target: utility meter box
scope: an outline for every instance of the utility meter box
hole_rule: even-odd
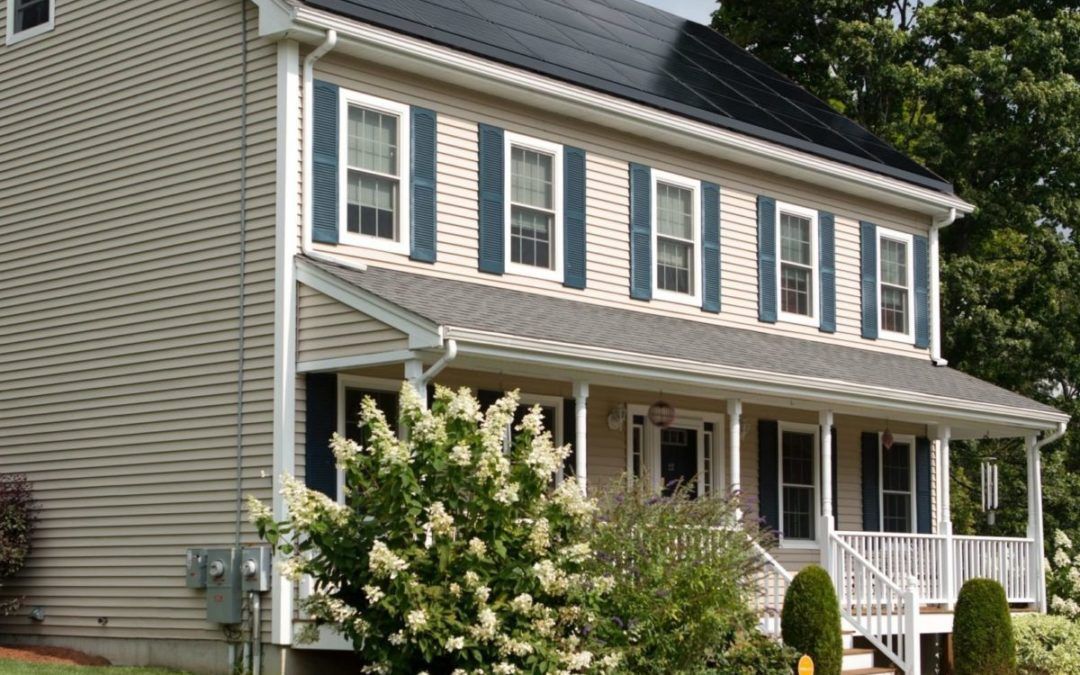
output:
[[[242,549],[241,556],[241,583],[243,592],[265,592],[270,590],[271,570],[271,551],[269,546],[253,546]]]
[[[186,584],[187,588],[200,589],[206,588],[206,549],[196,548],[187,549],[185,566],[186,576]]]
[[[207,605],[207,620],[223,624],[241,623],[241,592],[239,550],[231,548],[207,549],[206,561],[207,591],[206,599]]]

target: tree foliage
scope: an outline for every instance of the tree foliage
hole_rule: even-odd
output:
[[[954,184],[959,194],[978,207],[942,233],[943,350],[953,366],[1073,414],[1080,412],[1080,79],[1080,5],[1074,0],[721,0],[713,20],[717,29],[858,122]],[[1025,504],[1023,449],[1011,441],[956,446],[955,518],[982,532],[988,529],[973,507],[978,501],[978,457],[990,454],[1003,458],[1002,473],[1018,487],[1004,496],[998,535],[1023,530]],[[1080,435],[1075,428],[1044,461],[1045,503],[1049,527],[1060,527],[1080,537]]]

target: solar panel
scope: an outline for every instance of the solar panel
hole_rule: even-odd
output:
[[[633,0],[303,0],[311,6],[475,54],[691,118],[949,193],[953,190],[947,182],[830,107],[712,29]]]

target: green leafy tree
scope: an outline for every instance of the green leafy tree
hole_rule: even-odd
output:
[[[942,258],[944,352],[954,367],[1077,415],[1080,389],[1080,10],[1075,0],[720,0],[713,26],[842,112],[911,155],[954,184],[960,194],[977,206],[976,211],[944,230]],[[1013,441],[957,444],[954,482],[958,520],[981,532],[990,528],[976,511],[979,457],[991,454],[1002,458],[1003,506],[997,533],[1013,533],[1025,523],[1024,452]],[[1080,436],[1074,428],[1044,459],[1044,501],[1048,525],[1080,537]]]
[[[437,387],[433,407],[427,411],[409,385],[403,386],[400,426],[407,431],[407,441],[397,437],[372,399],[364,399],[360,415],[370,440],[365,448],[336,435],[331,446],[345,477],[345,499],[342,505],[286,476],[283,492],[289,511],[289,520],[275,523],[268,508],[256,500],[248,500],[253,522],[281,556],[281,571],[293,580],[309,574],[317,589],[303,607],[321,624],[329,624],[345,635],[365,662],[364,673],[599,673],[612,671],[619,663],[619,653],[585,641],[598,601],[611,590],[612,579],[585,571],[592,554],[586,536],[594,524],[595,505],[571,478],[554,488],[551,480],[570,450],[553,446],[550,432],[543,429],[541,408],[535,406],[516,427],[512,443],[509,432],[519,403],[515,391],[483,411],[469,390]]]

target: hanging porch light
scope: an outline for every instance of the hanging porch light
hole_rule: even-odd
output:
[[[675,420],[675,408],[666,402],[661,400],[651,405],[648,411],[648,418],[650,422],[660,428],[665,428],[671,425]]]
[[[882,435],[882,445],[885,450],[891,449],[894,443],[894,438],[892,433],[887,426],[885,430]]]

